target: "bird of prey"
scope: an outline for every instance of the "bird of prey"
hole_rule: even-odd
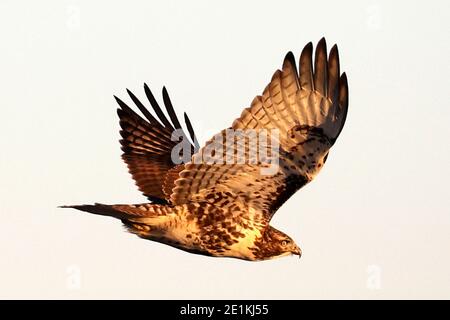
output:
[[[144,117],[135,112],[121,100],[115,97],[119,107],[117,111],[120,119],[122,155],[137,186],[148,199],[148,203],[131,205],[127,204],[109,205],[101,204],[64,206],[96,214],[110,216],[120,219],[128,230],[142,238],[159,242],[193,253],[217,257],[229,257],[255,261],[265,260],[288,255],[301,255],[301,249],[289,236],[270,225],[271,219],[283,203],[318,174],[327,159],[329,151],[338,137],[344,125],[348,107],[348,89],[346,73],[340,73],[338,49],[335,44],[327,55],[326,40],[322,38],[317,44],[313,60],[313,45],[309,42],[302,51],[297,69],[295,57],[290,51],[286,56],[281,69],[276,71],[261,95],[256,96],[249,107],[244,110],[231,126],[217,134],[200,149],[189,118],[184,114],[185,123],[190,139],[181,127],[166,89],[162,91],[167,118],[148,87],[144,84],[145,93],[153,109],[153,114],[127,89],[129,96]],[[270,132],[278,132],[273,144],[278,146],[276,170],[268,175],[260,169],[268,168],[268,162],[250,160],[225,162],[213,161],[216,148],[221,156],[228,156],[237,161],[237,144],[227,139],[229,130],[263,132],[268,136]],[[188,142],[188,148],[183,148],[182,152],[173,152],[181,139]],[[244,157],[251,156],[255,145],[242,148]],[[181,161],[176,155],[190,154],[187,161]],[[174,132],[180,132],[178,141],[172,137]],[[262,148],[269,148],[272,144],[257,144]],[[209,156],[201,157],[207,149]]]

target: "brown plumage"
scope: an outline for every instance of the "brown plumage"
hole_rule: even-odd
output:
[[[348,104],[348,90],[346,74],[340,74],[338,49],[334,46],[327,57],[326,41],[322,39],[317,46],[313,60],[313,47],[310,42],[301,53],[298,72],[293,54],[289,52],[286,56],[281,70],[277,70],[261,95],[256,97],[228,129],[222,130],[200,150],[189,119],[185,114],[185,121],[188,133],[180,130],[183,141],[189,141],[187,150],[194,154],[187,163],[180,163],[180,159],[173,159],[172,151],[179,143],[171,138],[174,131],[182,127],[175,113],[167,91],[163,88],[163,100],[169,119],[164,114],[147,85],[143,87],[155,114],[155,118],[138,99],[128,90],[131,99],[144,116],[146,121],[117,97],[121,129],[123,157],[138,187],[151,202],[138,205],[81,205],[68,207],[121,219],[129,231],[143,238],[160,242],[191,252],[214,256],[232,257],[250,260],[263,260],[291,254],[301,255],[301,250],[290,237],[269,225],[271,218],[284,202],[316,176],[327,159],[329,150],[339,135],[345,123]],[[261,170],[270,168],[270,163],[251,160],[256,151],[263,149],[269,154],[270,144],[246,145],[244,141],[234,141],[227,135],[230,130],[237,132],[250,129],[269,139],[276,130],[277,137],[275,142],[279,144],[277,168],[270,175]],[[219,155],[233,161],[222,163],[214,160]],[[245,146],[241,155],[237,150],[240,143]],[[243,154],[245,161],[238,161]]]

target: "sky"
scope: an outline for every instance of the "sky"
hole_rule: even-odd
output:
[[[0,2],[0,85],[1,89],[0,164],[0,298],[81,299],[231,299],[339,299],[450,298],[450,258],[449,143],[450,125],[449,60],[450,4],[446,1],[342,1],[231,1],[216,3],[209,1],[71,1],[5,1]],[[194,255],[126,233],[118,220],[56,207],[60,205],[90,203],[141,203],[147,200],[139,193],[120,157],[119,126],[113,94],[131,103],[124,89],[128,88],[144,101],[143,83],[147,83],[161,102],[161,88],[166,85],[178,115],[187,111],[201,143],[227,126],[261,93],[289,50],[298,58],[304,45],[310,41],[315,44],[325,35],[329,47],[338,43],[342,71],[347,73],[349,84],[349,110],[346,125],[317,178],[290,198],[275,215],[272,225],[290,235],[302,248],[303,256],[256,262]]]

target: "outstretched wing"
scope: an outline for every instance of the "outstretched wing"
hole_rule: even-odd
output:
[[[346,118],[348,102],[348,91],[346,75],[340,74],[338,51],[334,45],[327,60],[326,40],[322,39],[316,48],[314,66],[312,56],[312,43],[308,44],[303,50],[300,59],[298,74],[292,52],[287,54],[281,70],[276,71],[262,95],[255,98],[250,107],[245,109],[239,118],[234,121],[231,129],[252,130],[269,136],[273,132],[278,133],[278,138],[274,141],[279,143],[279,168],[272,174],[264,173],[261,169],[268,168],[269,164],[259,161],[255,164],[254,157],[262,148],[270,149],[267,145],[245,146],[244,151],[246,162],[238,162],[236,149],[239,144],[227,137],[227,130],[222,131],[206,144],[192,159],[191,163],[187,164],[176,181],[171,198],[173,204],[180,204],[192,201],[213,203],[220,206],[227,206],[233,212],[256,212],[269,221],[277,209],[298,189],[313,179],[325,162],[330,147],[334,144],[342,129]],[[231,157],[234,163],[226,160],[226,164],[212,163],[217,152],[210,153],[212,146],[215,151],[219,145],[223,148],[222,156]]]
[[[127,90],[129,96],[147,120],[145,120],[117,97],[115,98],[120,107],[117,111],[120,121],[122,141],[120,140],[123,152],[122,158],[127,164],[130,172],[140,190],[150,200],[155,203],[165,204],[169,202],[169,196],[180,171],[184,168],[184,164],[177,165],[172,161],[171,154],[173,147],[180,142],[171,140],[173,130],[181,130],[183,141],[189,141],[179,122],[166,89],[162,90],[164,105],[171,121],[167,119],[147,85],[144,84],[145,93],[158,119],[156,119],[131,91]],[[189,117],[184,113],[185,122],[192,142],[190,146],[192,154],[199,148]]]

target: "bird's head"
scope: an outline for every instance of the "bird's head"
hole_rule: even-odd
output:
[[[284,233],[270,226],[269,226],[259,240],[257,244],[257,255],[261,260],[271,259],[283,256],[290,255],[296,255],[301,256],[302,252],[299,246],[295,243],[293,239]]]

